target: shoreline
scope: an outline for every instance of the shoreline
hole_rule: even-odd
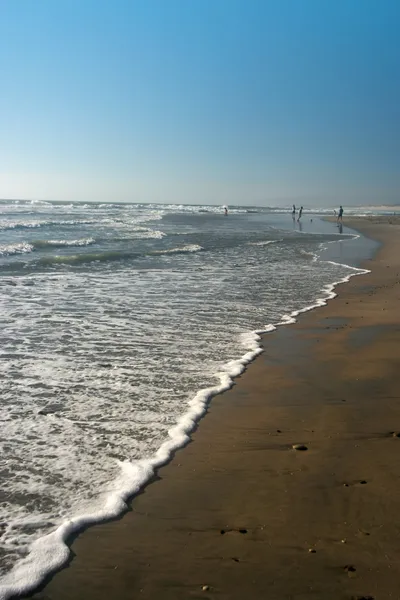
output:
[[[262,338],[281,327],[295,323],[300,315],[324,306],[337,295],[335,290],[338,285],[348,282],[351,278],[369,272],[361,267],[340,262],[335,264],[339,264],[348,270],[348,274],[335,281],[325,284],[318,292],[319,296],[309,305],[286,314],[281,314],[281,320],[267,325],[262,330],[255,330],[246,334],[248,347],[245,353],[239,358],[229,361],[219,376],[219,384],[200,389],[188,403],[188,409],[170,430],[170,436],[163,443],[154,455],[146,459],[136,461],[133,465],[129,464],[123,465],[121,477],[128,474],[131,484],[129,488],[116,486],[120,478],[109,483],[116,488],[113,494],[108,497],[104,507],[97,513],[80,513],[65,521],[52,532],[40,538],[33,543],[35,558],[28,555],[25,560],[18,563],[14,573],[14,577],[10,577],[12,570],[2,578],[7,584],[0,584],[0,598],[13,598],[30,597],[35,590],[40,589],[61,570],[67,567],[72,559],[70,554],[71,542],[89,528],[110,521],[123,518],[124,514],[130,510],[130,505],[135,497],[143,492],[157,475],[157,471],[173,460],[175,453],[183,449],[191,440],[191,435],[197,428],[208,410],[209,404],[215,397],[228,391],[235,385],[238,378],[263,351]],[[347,234],[353,246],[353,238],[358,235],[353,232]],[[46,575],[42,575],[46,564]],[[320,258],[321,262],[330,260]]]
[[[226,399],[229,394],[236,393],[233,395],[238,396],[237,390],[242,386],[242,380],[247,382],[247,386],[249,387],[249,377],[251,380],[252,375],[255,370],[254,365],[258,364],[259,358],[258,361],[254,361],[248,368],[245,374],[235,381],[236,384],[234,388],[228,392],[213,397],[211,405],[209,405],[208,409],[210,413],[214,412],[214,402],[215,404],[218,398],[218,406],[219,404],[218,410],[226,411],[227,409],[229,412],[229,406],[223,406],[225,403],[224,399]],[[67,573],[66,578],[71,577],[70,573],[75,570],[74,564],[79,561],[79,557],[78,560],[73,562],[68,570],[62,571],[55,575],[51,582],[45,589],[46,595],[42,596],[40,593],[34,597],[41,598],[63,598],[63,597],[67,598],[68,596],[62,595],[62,589],[61,591],[57,585],[57,581],[63,573]],[[110,526],[111,528],[116,525],[124,522],[127,518],[131,519],[131,515],[129,514],[122,517],[119,521],[111,522],[110,524],[106,523],[94,527],[81,535],[73,545],[73,548],[77,547],[78,549],[81,545],[81,539],[84,545],[83,539],[90,534],[93,543],[93,536],[92,532],[96,531],[96,535],[98,535],[100,529],[103,528],[103,531],[105,531],[104,526],[108,530]],[[177,467],[181,467],[181,463],[183,464],[185,460],[187,451],[188,452],[189,448],[191,449],[196,445],[193,443],[188,446],[184,453],[180,454],[174,458],[172,462],[162,468],[159,475],[162,476],[166,470],[170,470],[170,469],[176,472]],[[317,313],[311,309],[314,307],[310,307],[299,311],[294,311],[296,312],[292,314],[297,316],[302,313],[309,313],[302,316],[301,325],[298,321],[294,327],[300,326],[300,331],[305,329],[303,322],[306,318],[306,316],[313,316],[318,313],[318,316],[322,312],[324,312],[328,309],[325,306],[325,311],[317,311]],[[138,498],[140,500],[139,504],[141,504],[144,498],[156,485],[154,482],[153,485],[149,487],[145,487],[145,489],[139,495],[139,496],[134,497],[132,511],[138,510],[134,507],[136,506]],[[202,421],[202,426],[199,430],[195,428],[195,432],[193,436],[194,442],[197,442],[197,438],[201,437],[203,438],[206,433],[202,431],[204,426],[203,424],[210,421],[212,418],[212,414],[206,420]],[[263,344],[266,353],[267,353],[269,341],[274,342],[274,339],[269,337],[268,335],[263,335]],[[292,328],[283,328],[279,327],[279,332],[285,330],[292,331]],[[48,595],[49,589],[51,594],[53,590],[57,590],[55,596]],[[99,596],[99,590],[97,589],[94,595],[97,598],[103,596]],[[269,373],[264,373],[259,375],[263,377],[268,377]],[[158,591],[157,594],[161,593],[161,597],[165,597],[166,598],[170,596],[166,595],[162,595],[163,592]],[[340,297],[346,293],[342,294],[342,289],[347,289],[347,285],[346,288],[340,288]],[[280,337],[286,338],[288,334],[281,334]],[[339,282],[331,285],[333,290]],[[358,279],[358,277],[352,277],[351,282]],[[283,321],[281,324],[289,323],[294,321]],[[91,595],[90,590],[86,589],[86,594]],[[182,459],[180,463],[176,465],[177,459]],[[76,590],[74,590],[73,597],[78,597],[76,594]],[[325,301],[320,304],[316,304],[315,307],[326,303]],[[227,531],[230,533],[235,532],[235,529]],[[82,561],[85,562],[85,555],[82,556]],[[204,592],[210,590],[201,590],[204,598]],[[274,336],[277,336],[278,332],[274,332]],[[279,340],[277,340],[277,345],[279,348]],[[350,219],[345,221],[347,225]],[[78,572],[82,574],[78,566]],[[257,371],[260,371],[260,367],[258,367]],[[173,472],[170,476],[169,474],[168,477],[173,476]],[[336,289],[335,296],[338,292]],[[327,307],[331,306],[330,302]],[[240,396],[242,392],[239,392],[239,396]],[[197,593],[195,589],[193,593]],[[122,598],[126,596],[124,596],[118,596]],[[245,411],[245,407],[241,407],[244,409]],[[136,516],[133,518],[137,518],[137,514]],[[141,596],[146,598],[147,596]],[[250,384],[250,389],[252,386]],[[60,593],[61,595],[56,595]],[[148,596],[149,598],[153,596]],[[232,595],[228,597],[233,597]],[[329,300],[329,297],[326,299]],[[193,456],[193,453],[190,454]],[[241,534],[238,536],[241,537]],[[213,588],[216,586],[212,586]]]
[[[369,272],[361,267],[343,263],[336,263],[348,269],[348,274],[338,280],[326,284],[318,291],[319,295],[311,304],[281,316],[282,320],[265,326],[262,330],[255,330],[246,334],[248,338],[248,345],[252,344],[240,358],[233,359],[226,364],[224,369],[219,375],[220,379],[219,384],[200,389],[187,405],[188,409],[170,430],[170,436],[164,441],[155,454],[146,459],[139,460],[133,465],[129,464],[123,465],[121,477],[125,474],[130,475],[131,487],[120,489],[116,486],[120,478],[107,483],[117,488],[107,501],[102,509],[96,513],[77,514],[65,521],[52,532],[37,539],[33,544],[36,557],[30,563],[30,556],[17,564],[17,577],[10,577],[12,570],[3,577],[6,584],[0,584],[0,598],[8,599],[30,597],[47,585],[60,571],[69,566],[73,556],[71,545],[73,541],[91,527],[121,519],[131,510],[130,506],[136,496],[142,494],[158,475],[158,470],[166,466],[174,457],[177,452],[183,449],[192,441],[191,437],[208,411],[210,402],[217,396],[222,395],[236,385],[236,381],[256,358],[264,351],[262,338],[283,326],[294,324],[302,314],[324,306],[337,295],[335,291],[337,286],[348,282],[352,277]],[[349,238],[355,237],[353,233],[348,233]],[[25,583],[29,577],[32,583]]]

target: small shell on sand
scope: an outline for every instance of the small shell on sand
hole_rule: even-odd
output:
[[[202,587],[202,591],[208,591],[210,590],[210,586],[206,585],[203,585]]]

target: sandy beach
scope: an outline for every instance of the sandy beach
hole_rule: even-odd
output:
[[[396,599],[400,598],[400,493],[400,411],[399,358],[400,322],[398,310],[400,293],[400,260],[399,217],[346,219],[344,223],[383,243],[376,257],[364,265],[372,272],[337,288],[338,297],[322,308],[302,315],[297,324],[281,328],[263,338],[265,352],[253,362],[231,390],[213,399],[190,444],[171,461],[132,503],[130,511],[119,520],[92,527],[77,537],[72,546],[73,556],[69,566],[58,573],[33,597],[37,600],[122,600],[241,599],[295,600]]]

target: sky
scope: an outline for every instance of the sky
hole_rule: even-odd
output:
[[[268,205],[285,205],[297,200],[309,205],[400,203],[400,37],[398,33],[400,2],[392,0],[0,0],[0,198],[22,198],[50,200]]]

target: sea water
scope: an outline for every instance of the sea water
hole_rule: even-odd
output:
[[[291,219],[290,210],[235,207],[226,218],[221,207],[124,204],[75,204],[5,201],[0,203],[0,374],[1,378],[0,557],[1,568],[0,597],[27,590],[38,583],[48,571],[62,565],[68,557],[67,536],[84,525],[122,513],[127,501],[180,446],[184,445],[197,419],[205,412],[210,396],[231,386],[232,380],[261,350],[259,334],[277,324],[291,321],[297,312],[320,304],[333,294],[333,284],[361,271],[353,267],[319,258],[323,246],[348,239],[336,227],[305,215],[306,228]]]

